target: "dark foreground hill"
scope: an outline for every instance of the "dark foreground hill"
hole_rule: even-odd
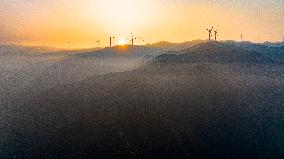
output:
[[[42,92],[33,93],[28,91],[19,98],[12,101],[2,108],[1,123],[0,153],[3,158],[120,158],[284,158],[284,77],[283,64],[274,63],[269,58],[261,57],[256,62],[212,61],[205,56],[204,58],[194,62],[157,63],[154,62],[140,69],[121,73],[114,73],[91,77],[81,82],[58,86]],[[219,51],[210,53],[218,55]]]
[[[156,158],[211,158],[215,157],[222,158],[279,158],[283,157],[284,140],[283,113],[284,92],[283,69],[273,67],[265,71],[258,68],[253,69],[263,72],[260,74],[235,72],[228,66],[212,64],[195,64],[193,65],[165,66],[161,68],[152,68],[91,78],[80,83],[64,86],[59,86],[41,94],[33,94],[19,101],[20,105],[6,111],[6,122],[0,126],[6,128],[1,133],[6,136],[2,139],[1,156],[15,155],[21,157],[32,158]],[[278,70],[278,72],[271,73],[272,70]]]

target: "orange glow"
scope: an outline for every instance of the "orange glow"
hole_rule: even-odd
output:
[[[127,44],[127,40],[123,39],[124,38],[119,38],[118,43],[118,45],[123,45]]]
[[[114,47],[114,48],[117,53],[122,54],[128,53],[128,52],[130,45],[124,44],[126,45],[118,45]]]
[[[224,1],[215,3],[205,0],[200,0],[184,1],[178,0],[174,1],[164,0],[81,0],[72,1],[68,0],[37,2],[39,1],[30,1],[28,4],[21,0],[15,0],[15,2],[5,1],[0,5],[0,43],[11,43],[29,45],[43,45],[67,48],[69,40],[72,48],[80,48],[93,47],[97,46],[96,41],[100,40],[102,46],[109,46],[109,36],[126,35],[132,34],[142,36],[146,43],[161,41],[181,42],[198,39],[206,39],[207,35],[206,28],[213,26],[218,27],[220,40],[240,40],[240,35],[243,34],[245,40],[257,42],[270,41],[278,41],[282,40],[284,29],[284,4],[275,4],[263,1],[264,4],[256,6],[249,3],[234,2]],[[119,45],[127,44],[126,39],[117,41]],[[135,44],[143,44],[137,40]],[[268,3],[270,7],[266,7]],[[129,36],[124,38],[130,38]]]

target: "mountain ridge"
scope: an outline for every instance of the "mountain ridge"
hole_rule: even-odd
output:
[[[204,62],[227,63],[257,63],[261,64],[261,63],[265,64],[270,63],[270,64],[275,63],[283,63],[283,61],[278,61],[273,59],[264,53],[260,53],[255,51],[249,51],[245,49],[231,44],[227,44],[219,42],[210,42],[206,43],[202,43],[195,45],[190,48],[175,52],[174,54],[168,55],[160,55],[153,59],[152,63],[177,63]]]

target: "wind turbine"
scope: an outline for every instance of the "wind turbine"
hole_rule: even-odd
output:
[[[99,47],[100,45],[100,40],[97,40],[96,42],[98,45]]]
[[[112,39],[116,39],[115,38],[114,36],[110,36],[110,47],[112,47]]]
[[[132,32],[131,35],[131,43],[133,47],[134,43],[134,40],[138,39],[132,35],[134,34]]]
[[[207,29],[207,30],[209,34],[209,43],[211,41],[211,37],[212,35],[211,34],[214,27],[213,27],[209,29]]]
[[[67,46],[70,50],[71,46],[71,42],[69,40],[67,43]]]
[[[145,40],[141,37],[136,37],[132,34],[134,33],[131,33],[131,38],[129,39],[130,38],[126,38],[131,41],[131,45],[133,46],[134,45],[134,41],[137,40],[141,40],[139,41],[145,42]]]
[[[146,41],[141,37],[138,38],[138,39],[144,42]]]
[[[219,30],[216,30],[214,31],[215,35],[215,41],[217,41],[218,31]]]

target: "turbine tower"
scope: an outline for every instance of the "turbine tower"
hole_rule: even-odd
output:
[[[69,41],[68,40],[67,45],[68,49],[72,48],[71,47],[71,42]]]
[[[138,39],[132,35],[134,34],[132,32],[131,35],[131,43],[133,47],[134,43],[134,40]]]
[[[134,33],[131,33],[131,38],[128,38],[126,39],[131,41],[131,45],[134,46],[134,41],[137,40],[138,40],[144,43],[146,41],[141,37],[136,37],[132,34]]]
[[[217,41],[218,31],[219,30],[216,30],[214,31],[215,35],[215,41]]]
[[[213,27],[209,29],[207,29],[207,30],[209,34],[209,43],[211,41],[211,37],[212,35],[211,34],[214,27]]]
[[[110,47],[112,47],[112,39],[116,38],[114,36],[110,36]]]

